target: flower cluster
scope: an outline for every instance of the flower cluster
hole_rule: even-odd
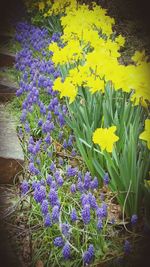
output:
[[[134,91],[131,100],[136,104],[148,105],[146,101],[150,99],[149,90],[150,79],[148,74],[150,69],[150,63],[147,62],[148,57],[145,56],[145,51],[140,52],[136,51],[132,58],[134,64],[132,64],[125,66],[119,63],[118,59],[121,55],[120,48],[124,46],[125,42],[125,38],[121,35],[115,36],[112,27],[115,23],[114,19],[108,16],[106,10],[102,8],[94,3],[92,3],[92,8],[89,9],[88,5],[80,5],[76,0],[64,1],[62,2],[57,0],[51,5],[49,11],[44,15],[49,16],[52,14],[66,13],[61,18],[61,24],[63,28],[63,34],[61,38],[65,45],[62,47],[55,43],[50,44],[49,48],[53,53],[53,62],[57,65],[64,65],[71,64],[71,67],[65,76],[63,81],[59,78],[56,79],[54,83],[53,90],[57,90],[61,92],[60,96],[68,96],[70,99],[70,103],[73,102],[78,92],[78,87],[82,85],[84,88],[88,87],[92,94],[98,91],[105,92],[105,85],[107,81],[111,81],[115,90],[121,89],[126,92]]]

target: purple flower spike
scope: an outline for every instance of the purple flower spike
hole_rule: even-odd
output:
[[[137,223],[138,217],[136,214],[133,214],[131,218],[131,224],[134,225]]]
[[[59,221],[59,206],[55,205],[52,210],[52,221],[55,223]]]
[[[85,175],[84,180],[84,189],[88,190],[90,186],[91,178],[91,176],[89,172],[88,171]]]
[[[77,173],[77,168],[72,168],[70,165],[67,170],[67,176],[72,177],[76,175]]]
[[[50,166],[50,169],[52,172],[55,171],[56,168],[54,163],[52,162]]]
[[[76,191],[76,185],[74,184],[72,184],[70,188],[71,193],[75,193]]]
[[[64,222],[61,226],[61,230],[63,235],[66,237],[68,237],[70,228],[69,224],[65,223]]]
[[[49,184],[49,187],[52,183],[52,176],[50,175],[48,175],[46,181],[48,186]]]
[[[65,260],[66,258],[66,260],[70,258],[70,247],[68,243],[66,243],[63,248],[62,251],[62,253]]]
[[[49,213],[47,213],[44,219],[44,226],[47,227],[51,227],[52,225],[51,217]]]
[[[73,222],[74,222],[78,219],[75,207],[74,210],[73,208],[70,214],[70,217],[72,221]]]
[[[28,191],[29,189],[29,185],[27,181],[25,180],[24,180],[21,185],[21,191],[24,196]]]
[[[48,212],[48,201],[47,200],[43,200],[41,206],[41,211],[43,215],[46,215]]]
[[[98,187],[98,181],[97,177],[94,177],[93,181],[91,181],[90,186],[91,189],[97,189]]]
[[[64,241],[62,237],[56,237],[54,240],[54,246],[58,247],[62,247],[64,245]]]
[[[103,178],[104,185],[108,186],[108,185],[110,181],[110,179],[108,173],[105,173],[104,177]]]
[[[49,193],[49,200],[52,207],[55,206],[58,200],[58,196],[56,190],[53,188],[52,187]]]
[[[97,204],[95,196],[90,192],[88,195],[89,201],[91,208],[96,209],[98,205]]]
[[[102,220],[100,219],[98,219],[97,226],[97,228],[99,231],[102,230],[103,226]]]
[[[91,244],[86,252],[84,252],[83,257],[84,266],[85,265],[89,265],[93,259],[94,257],[94,246]]]
[[[124,244],[124,250],[125,254],[129,254],[131,251],[131,245],[129,241],[127,239]]]
[[[82,214],[80,215],[82,215],[82,219],[84,223],[84,224],[88,224],[90,221],[90,205],[85,205],[82,210]]]

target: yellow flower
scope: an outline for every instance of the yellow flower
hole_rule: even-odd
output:
[[[44,2],[39,2],[39,10],[42,11],[44,10],[45,6]]]
[[[71,83],[70,78],[66,78],[64,82],[63,81],[63,86],[61,91],[60,98],[62,98],[64,96],[69,98],[69,104],[70,104],[74,101],[78,91],[76,86]]]
[[[140,134],[139,138],[143,140],[147,141],[147,146],[149,150],[150,148],[150,119],[146,119],[145,122],[145,131]]]
[[[148,58],[149,57],[145,55],[145,50],[141,50],[143,51],[136,51],[134,55],[133,55],[131,59],[138,65],[143,61],[147,61]]]
[[[93,141],[94,143],[99,145],[100,146],[102,150],[106,150],[106,151],[111,153],[112,152],[114,143],[119,140],[119,137],[113,133],[116,131],[116,126],[111,126],[113,127],[105,128],[100,128],[96,129],[94,133],[93,134]]]
[[[61,92],[63,84],[60,77],[59,77],[54,80],[53,89],[54,91],[58,91]]]
[[[66,78],[64,82],[62,82],[60,77],[56,78],[58,79],[55,79],[53,86],[53,90],[55,91],[59,91],[60,93],[60,98],[62,98],[64,96],[69,98],[69,103],[72,103],[74,101],[78,91],[76,86],[72,83],[70,78],[68,77]]]
[[[99,77],[89,76],[91,77],[87,77],[86,82],[86,84],[89,88],[90,86],[90,91],[92,94],[98,91],[100,91],[104,92],[104,80],[100,80],[100,79]]]
[[[125,42],[125,38],[121,35],[119,35],[115,40],[120,46],[124,46]]]

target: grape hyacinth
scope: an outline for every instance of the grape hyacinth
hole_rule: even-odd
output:
[[[75,208],[73,209],[72,210],[70,214],[70,217],[72,221],[73,222],[74,222],[78,219],[76,209]]]
[[[47,213],[44,219],[44,226],[47,227],[52,227],[52,223],[50,214],[48,213]]]
[[[90,264],[94,257],[94,246],[91,244],[90,244],[87,251],[85,251],[83,255],[83,259],[84,265],[86,265]]]
[[[27,181],[25,180],[24,180],[21,185],[21,191],[24,196],[28,191],[29,189],[29,185]]]
[[[129,254],[131,251],[131,245],[129,241],[127,240],[125,240],[124,246],[124,250],[125,254]]]
[[[87,204],[83,207],[82,212],[82,219],[84,223],[84,224],[88,224],[90,221],[90,205]]]
[[[136,214],[133,214],[131,218],[131,224],[134,225],[137,223],[138,217]]]
[[[70,249],[70,245],[67,243],[66,242],[62,250],[62,254],[64,258],[65,260],[66,258],[66,260],[70,258],[70,252],[71,254]]]
[[[64,245],[64,241],[62,237],[56,237],[54,240],[54,246],[58,247],[62,247]]]

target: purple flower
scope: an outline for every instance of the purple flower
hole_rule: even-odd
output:
[[[74,222],[78,219],[76,211],[75,207],[74,210],[73,208],[70,214],[70,217],[73,222]]]
[[[56,168],[54,163],[52,162],[50,166],[50,169],[52,172],[55,171]]]
[[[80,170],[78,173],[78,178],[81,182],[82,180],[82,174]]]
[[[83,208],[81,213],[83,222],[85,223],[83,224],[88,224],[90,221],[90,205],[85,205]]]
[[[48,186],[49,185],[50,186],[52,182],[52,176],[50,175],[48,175],[46,181]]]
[[[84,194],[83,195],[82,193],[81,198],[82,207],[84,207],[84,205],[90,205],[90,203],[88,195]]]
[[[36,168],[35,167],[33,162],[30,162],[29,165],[29,171],[33,174],[38,175],[40,173],[38,169]]]
[[[60,176],[60,172],[57,170],[54,174],[54,175],[56,179],[57,180]]]
[[[94,257],[94,246],[91,244],[86,252],[84,252],[83,256],[83,260],[85,266],[86,265],[90,264]]]
[[[99,220],[100,219],[101,219],[107,216],[107,206],[104,202],[101,207],[99,207],[97,206],[96,210],[96,214]]]
[[[49,200],[52,207],[55,206],[58,200],[58,196],[56,190],[53,188],[52,187],[49,193]]]
[[[103,217],[107,217],[107,205],[104,201],[102,204],[103,216]]]
[[[97,177],[93,177],[95,178],[90,182],[90,188],[93,189],[97,189],[98,187],[98,181]]]
[[[138,217],[136,214],[133,214],[131,218],[131,224],[134,225],[137,223]]]
[[[73,144],[73,136],[71,134],[68,140],[68,146],[72,146]]]
[[[84,190],[84,186],[82,181],[79,181],[77,184],[77,186],[78,190],[82,193]]]
[[[72,168],[70,165],[67,170],[67,176],[72,177],[76,175],[77,173],[77,168]]]
[[[104,177],[103,178],[104,185],[106,185],[106,187],[109,183],[110,179],[108,173],[105,173]]]
[[[63,246],[62,253],[65,260],[66,258],[66,260],[70,258],[70,247],[68,243],[65,243],[64,248]]]
[[[71,154],[72,157],[75,157],[76,155],[77,154],[75,149],[72,149]]]
[[[91,176],[89,172],[86,172],[86,173],[84,177],[84,189],[88,190],[90,186],[91,178]]]
[[[75,193],[76,191],[76,185],[74,184],[72,184],[70,188],[71,193]]]
[[[30,162],[32,163],[29,163],[29,171],[32,173],[34,173],[35,168],[34,163]]]
[[[103,226],[102,220],[100,219],[98,219],[97,225],[97,229],[100,230],[102,230]]]
[[[34,197],[35,201],[41,203],[46,197],[46,189],[42,184],[38,189],[37,186],[34,192]]]
[[[38,124],[39,127],[41,127],[43,123],[42,119],[39,119]]]
[[[30,126],[28,122],[26,122],[24,128],[25,126],[25,130],[28,134],[30,131]]]
[[[64,245],[64,241],[62,237],[60,236],[61,237],[56,237],[54,240],[54,246],[58,247],[62,247]]]
[[[27,181],[25,180],[24,180],[21,185],[21,191],[23,195],[27,193],[29,189],[29,185]]]
[[[67,237],[69,234],[70,227],[69,224],[65,223],[64,222],[61,226],[61,230],[63,235]]]
[[[64,181],[62,177],[60,175],[57,180],[58,185],[61,187],[63,185]]]
[[[34,181],[32,183],[32,189],[35,190],[37,185],[37,183],[38,182]]]
[[[46,215],[48,212],[48,201],[47,200],[43,200],[41,206],[41,211],[43,215]]]
[[[58,118],[60,126],[61,127],[65,125],[65,120],[63,114],[59,113]]]
[[[127,240],[125,240],[124,246],[124,250],[125,254],[129,254],[131,251],[131,245],[129,241]]]
[[[63,143],[63,147],[65,150],[68,146],[66,139],[65,139]]]
[[[51,227],[52,225],[51,217],[49,213],[47,213],[44,219],[44,226],[47,227]]]
[[[44,140],[46,143],[50,145],[51,143],[51,138],[49,133],[48,133]]]
[[[57,188],[57,186],[56,181],[52,181],[51,186],[52,189],[56,190]]]
[[[41,179],[40,182],[41,185],[45,186],[45,180],[43,179]]]
[[[97,204],[95,196],[90,192],[88,195],[89,201],[91,208],[96,209],[97,208]]]
[[[55,205],[52,210],[52,220],[54,223],[59,221],[59,206],[57,205]]]

